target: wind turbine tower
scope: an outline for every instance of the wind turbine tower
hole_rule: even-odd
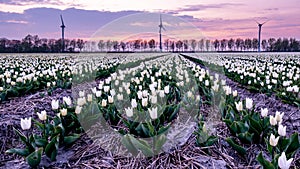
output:
[[[65,48],[64,37],[64,31],[65,27],[64,22],[61,14],[60,16],[62,24],[60,27],[61,27],[62,31],[62,51],[63,53]]]
[[[261,30],[263,25],[269,21],[266,21],[262,23],[260,23],[256,21],[256,23],[257,23],[259,28],[258,33],[258,52],[261,52]]]
[[[160,18],[159,31],[159,44],[160,52],[162,52],[162,35],[161,32],[162,34],[162,29],[165,30],[166,30],[163,25],[162,22],[162,18],[160,14]]]

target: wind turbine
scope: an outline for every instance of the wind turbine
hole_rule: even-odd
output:
[[[266,21],[262,23],[260,23],[256,21],[256,23],[257,23],[259,28],[258,35],[258,52],[261,52],[261,46],[260,48],[261,44],[261,30],[263,25],[269,21],[268,19],[267,21]]]
[[[162,29],[166,31],[166,30],[163,25],[162,22],[162,18],[160,13],[160,18],[159,31],[159,40],[160,40],[159,44],[160,52],[162,52],[162,33],[161,35]]]
[[[61,27],[62,31],[62,51],[63,53],[65,48],[64,37],[64,31],[65,27],[62,16],[61,14],[60,16],[62,24],[60,27]]]

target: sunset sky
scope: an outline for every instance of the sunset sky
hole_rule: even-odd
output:
[[[142,31],[147,34],[157,32],[158,28],[159,13],[163,13],[164,24],[167,30],[164,36],[188,35],[191,37],[203,37],[211,39],[234,38],[252,38],[257,37],[258,26],[254,21],[263,22],[270,19],[263,27],[262,34],[262,38],[277,37],[294,37],[300,40],[300,5],[299,0],[254,0],[250,1],[242,0],[232,0],[230,1],[220,0],[135,0],[29,0],[0,0],[0,38],[5,37],[11,39],[20,39],[24,37],[28,34],[36,35],[47,38],[60,38],[60,25],[59,14],[63,15],[66,27],[66,38],[81,38],[88,39],[92,36],[98,33],[99,38],[109,37],[118,40],[139,35]]]

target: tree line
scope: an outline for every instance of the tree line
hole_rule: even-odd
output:
[[[39,38],[38,35],[28,35],[21,40],[10,40],[6,38],[0,38],[0,53],[58,53],[63,51],[70,52],[74,52],[76,48],[80,51],[84,48],[84,44],[88,42],[81,39],[71,39],[73,40],[65,39],[64,42],[65,45],[63,49],[62,40],[60,39],[55,39]]]
[[[150,51],[159,51],[159,42],[154,39],[146,40],[148,39],[139,39],[123,41],[104,40],[94,41],[85,41],[81,39],[65,39],[63,47],[62,39],[52,39],[40,38],[36,35],[28,35],[21,40],[11,40],[4,38],[0,38],[0,53],[22,53],[22,52],[26,53],[33,52],[38,53],[42,52],[46,53],[69,52],[93,52],[97,51],[104,52],[127,52]],[[223,52],[228,51],[258,51],[258,39],[256,38],[251,39],[249,38],[244,39],[240,38],[235,39],[231,38],[232,39],[218,39],[212,40],[206,39],[194,40],[196,39],[184,40],[177,40],[165,39],[163,42],[163,51],[172,52],[192,52],[219,51]],[[291,52],[300,51],[300,42],[294,38],[270,38],[261,40],[261,51],[278,52]]]

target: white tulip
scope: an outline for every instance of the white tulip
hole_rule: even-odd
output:
[[[148,105],[148,98],[143,98],[142,101],[142,106],[145,107]]]
[[[93,94],[95,94],[97,90],[97,88],[95,87],[93,88],[91,88]]]
[[[123,95],[121,94],[117,94],[117,99],[121,101],[122,99],[123,101]]]
[[[236,108],[238,111],[242,111],[243,109],[243,105],[242,101],[237,102],[239,103],[235,102]]]
[[[80,114],[82,109],[82,107],[80,106],[76,106],[75,111],[76,114]]]
[[[87,100],[88,102],[92,102],[92,94],[88,94],[87,96]]]
[[[156,120],[158,116],[157,111],[157,106],[156,108],[148,109],[151,119],[155,120],[155,118]]]
[[[160,90],[159,92],[159,96],[162,98],[165,96],[164,91],[165,90]]]
[[[253,100],[250,98],[246,98],[246,108],[248,109],[252,109],[253,105]]]
[[[299,87],[295,85],[294,87],[293,85],[293,88],[294,92],[298,93],[299,91]]]
[[[280,124],[278,127],[278,134],[281,136],[286,136],[286,126],[284,126]]]
[[[270,123],[273,127],[274,126],[277,124],[276,118],[271,115],[269,116],[270,118]]]
[[[136,99],[132,99],[131,102],[131,104],[132,108],[136,108],[137,107],[137,103]]]
[[[279,111],[276,111],[276,113],[275,117],[276,121],[280,124],[282,122],[284,114],[284,112],[280,113]]]
[[[70,97],[63,97],[63,102],[64,102],[69,106],[70,106],[72,102]]]
[[[152,95],[151,97],[150,95],[151,102],[152,104],[156,104],[157,102],[157,96],[156,95]]]
[[[278,158],[278,166],[282,169],[289,169],[291,164],[293,160],[293,158],[291,158],[288,160],[287,160],[285,152],[282,152],[281,156]]]
[[[143,97],[147,97],[148,95],[148,91],[147,90],[143,90],[142,93]]]
[[[212,86],[212,90],[218,92],[219,88],[220,87],[216,84]]]
[[[85,96],[85,92],[83,91],[79,91],[79,97],[84,97]]]
[[[110,88],[110,86],[104,86],[104,92],[108,92]]]
[[[275,137],[272,133],[269,140],[270,145],[274,147],[277,145],[279,139],[279,135],[276,139]]]
[[[82,105],[86,104],[86,100],[84,96],[83,98],[78,98],[77,101],[77,105],[80,106],[84,106]]]
[[[164,87],[164,91],[167,95],[169,93],[170,87],[169,85]]]
[[[44,111],[41,111],[41,113],[37,113],[38,116],[41,121],[43,121],[47,119],[47,113],[44,109]]]
[[[224,85],[222,86],[226,85],[226,80],[221,80],[221,85]]]
[[[52,109],[55,110],[57,110],[59,106],[59,100],[52,100],[51,105],[52,105]]]
[[[115,93],[115,89],[111,89],[110,92],[111,96],[115,96],[116,92]]]
[[[237,90],[234,90],[232,93],[232,94],[235,98],[238,94]]]
[[[99,83],[98,87],[101,91],[103,88],[103,83]]]
[[[268,114],[268,109],[266,108],[262,109],[264,108],[261,108],[261,115],[262,117],[266,117]]]
[[[0,92],[1,92],[5,89],[3,87],[0,87]]]
[[[132,117],[133,115],[133,108],[125,108],[125,112],[127,117]]]
[[[114,101],[113,96],[108,96],[108,103],[113,103]]]
[[[138,99],[142,99],[142,95],[143,95],[142,91],[138,91],[137,93]]]
[[[64,108],[60,110],[60,114],[63,116],[66,116],[67,114],[67,109]]]
[[[22,130],[27,130],[31,128],[31,117],[27,118],[23,118],[25,119],[21,118],[21,122],[20,122]]]
[[[188,98],[192,98],[193,96],[193,94],[190,90],[189,92],[188,90],[187,95]]]
[[[209,86],[209,80],[205,80],[205,86]]]
[[[231,87],[227,86],[225,86],[225,93],[226,95],[230,95],[232,92],[232,91]]]
[[[107,105],[107,100],[106,99],[102,99],[101,105],[102,107],[106,107]]]
[[[96,93],[96,97],[101,97],[102,93],[102,91],[96,91],[95,95]]]

